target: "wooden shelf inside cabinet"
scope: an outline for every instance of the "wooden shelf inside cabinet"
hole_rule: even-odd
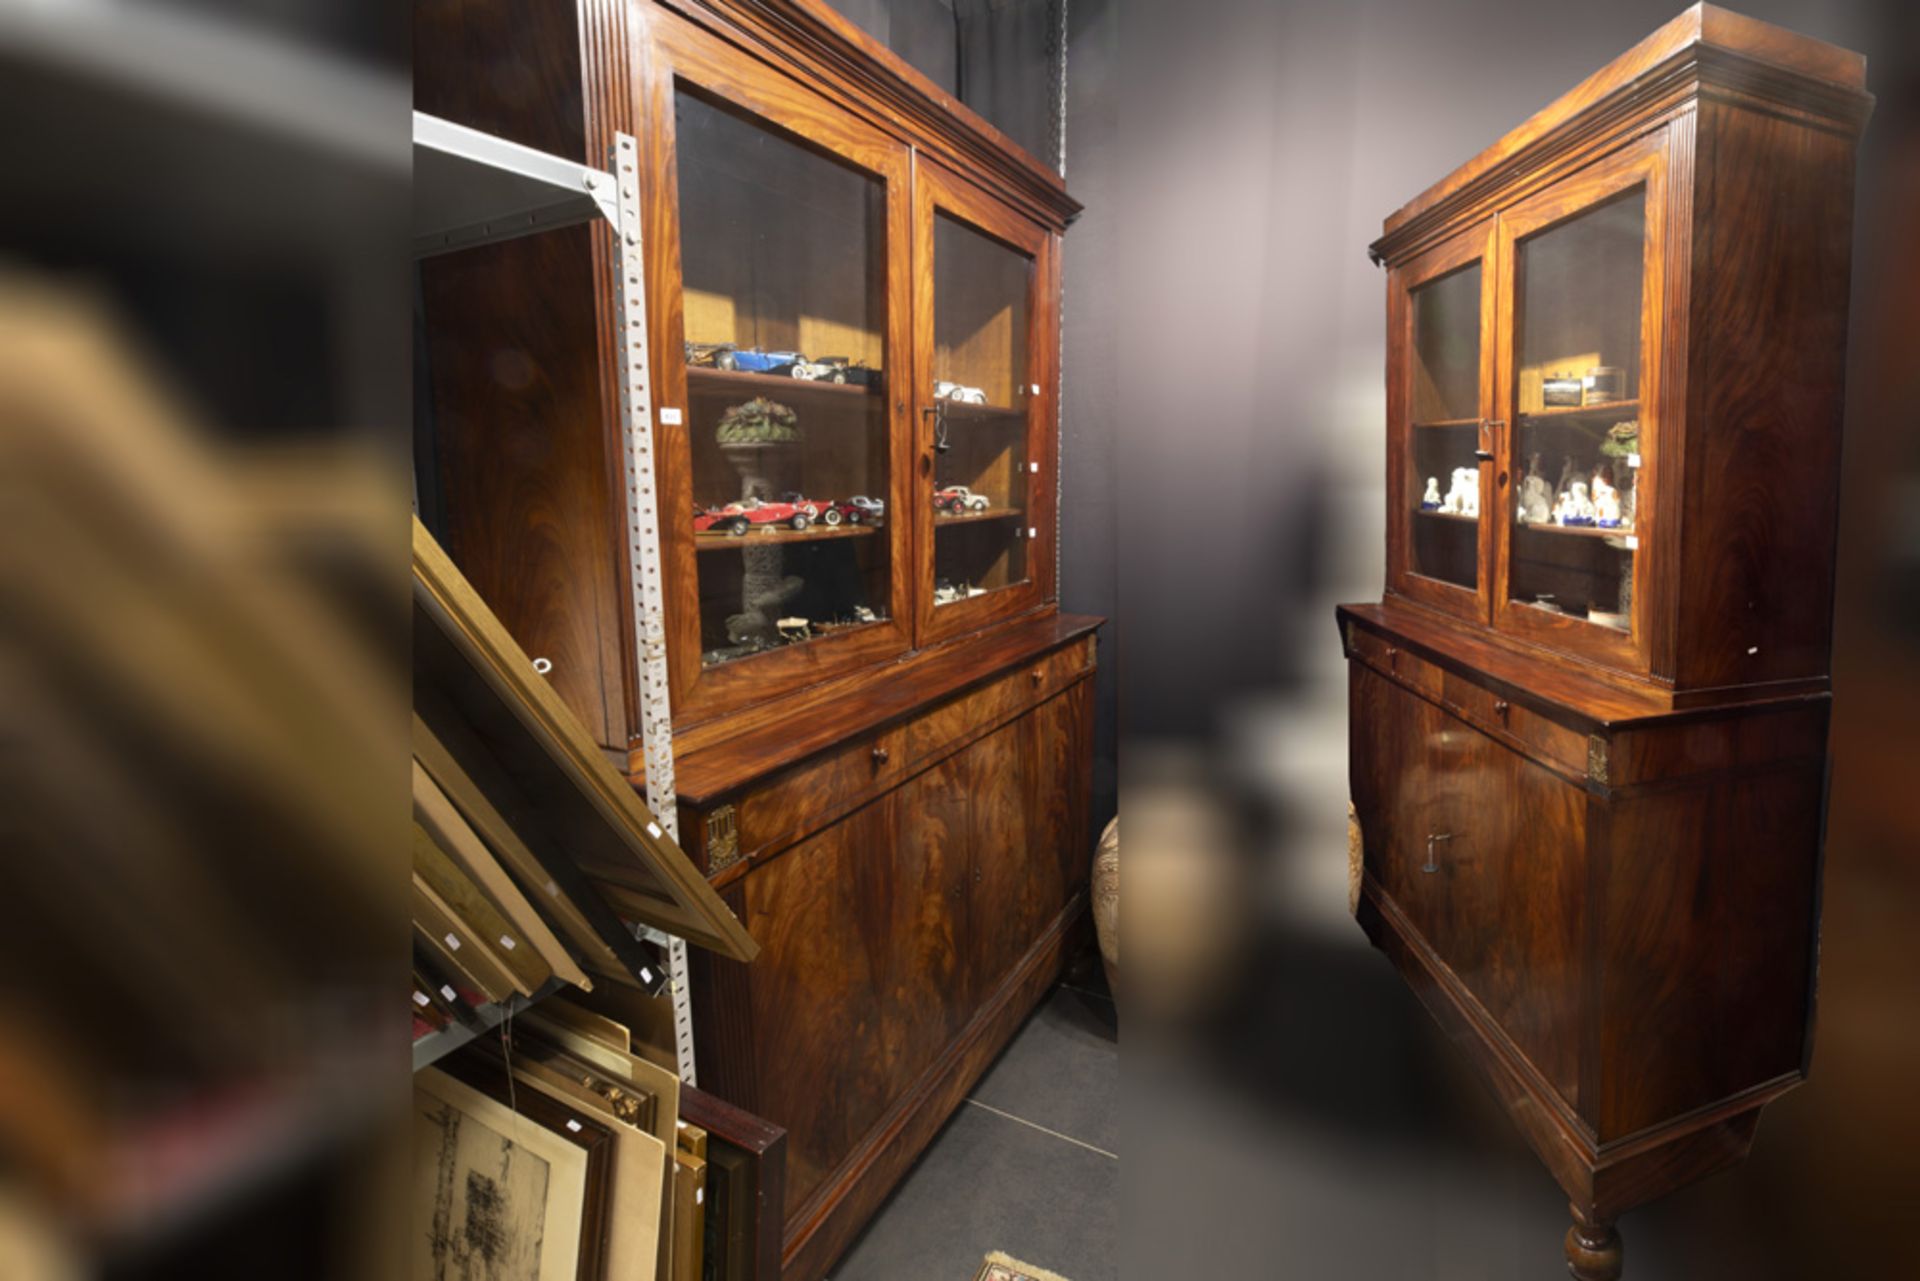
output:
[[[972,422],[1023,422],[1027,417],[1027,408],[944,400],[935,402],[944,410],[948,424]]]
[[[783,375],[722,370],[690,365],[686,369],[689,396],[742,397],[761,397],[804,404],[861,408],[879,404],[883,388],[795,378]]]
[[[742,551],[753,547],[869,536],[879,532],[880,527],[871,524],[830,526],[814,524],[803,530],[795,530],[782,526],[762,526],[742,535],[699,533],[694,536],[697,552]]]
[[[1416,421],[1412,425],[1415,430],[1430,429],[1441,429],[1476,428],[1480,425],[1482,420],[1475,418],[1456,418],[1425,421]]]
[[[1516,523],[1514,528],[1519,531],[1555,536],[1608,539],[1627,539],[1635,536],[1635,530],[1620,528],[1605,528],[1594,526],[1569,526],[1546,523]]]
[[[1480,522],[1478,517],[1449,512],[1420,509],[1414,514],[1423,519],[1437,520],[1476,525]]]
[[[972,512],[956,515],[935,513],[935,530],[949,527],[1001,520],[1019,520],[1023,515],[1023,510],[1018,508],[1000,508],[979,512]]]
[[[1519,416],[1522,421],[1534,421],[1584,417],[1598,415],[1615,415],[1625,412],[1638,413],[1640,403],[1638,399],[1633,399],[1580,406],[1558,406],[1523,412]]]

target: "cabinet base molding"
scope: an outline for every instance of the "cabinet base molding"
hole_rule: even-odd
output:
[[[789,1218],[782,1275],[784,1281],[818,1281],[834,1265],[946,1123],[1056,981],[1066,961],[1087,938],[1090,920],[1084,890],[1075,896],[948,1049],[902,1097],[866,1143],[851,1155],[841,1169]]]
[[[1569,1263],[1575,1277],[1619,1276],[1619,1242],[1611,1224],[1625,1212],[1740,1162],[1751,1149],[1763,1107],[1802,1081],[1800,1072],[1784,1076],[1643,1132],[1600,1145],[1567,1112],[1566,1104],[1544,1085],[1450,969],[1422,941],[1387,894],[1369,877],[1363,883],[1358,919],[1370,940],[1397,968],[1426,1009],[1478,1069],[1526,1141],[1571,1200],[1576,1223],[1568,1238]],[[1599,1258],[1602,1238],[1610,1238],[1614,1271],[1581,1272],[1573,1259],[1576,1236]]]

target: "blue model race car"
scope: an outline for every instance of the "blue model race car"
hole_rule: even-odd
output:
[[[782,374],[789,374],[794,365],[806,359],[801,353],[790,351],[767,352],[756,348],[737,349],[728,354],[731,363],[720,367],[746,372]]]

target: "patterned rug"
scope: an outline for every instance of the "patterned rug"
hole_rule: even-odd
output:
[[[974,1281],[1066,1281],[1066,1279],[1053,1272],[1016,1260],[1005,1254],[997,1251],[987,1255]]]

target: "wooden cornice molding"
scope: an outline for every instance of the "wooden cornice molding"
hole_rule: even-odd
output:
[[[834,89],[854,109],[880,110],[880,123],[951,168],[987,181],[999,194],[1058,232],[1083,209],[1067,192],[1060,174],[820,0],[655,0],[661,6],[748,47],[760,57],[784,66],[814,86]]]
[[[1855,137],[1864,129],[1875,99],[1865,91],[1865,59],[1858,54],[1705,4],[1696,4],[1389,216],[1368,254],[1378,264],[1398,263],[1419,252],[1445,230],[1497,207],[1519,191],[1587,158],[1606,143],[1624,141],[1643,129],[1653,128],[1701,98],[1725,100]]]

